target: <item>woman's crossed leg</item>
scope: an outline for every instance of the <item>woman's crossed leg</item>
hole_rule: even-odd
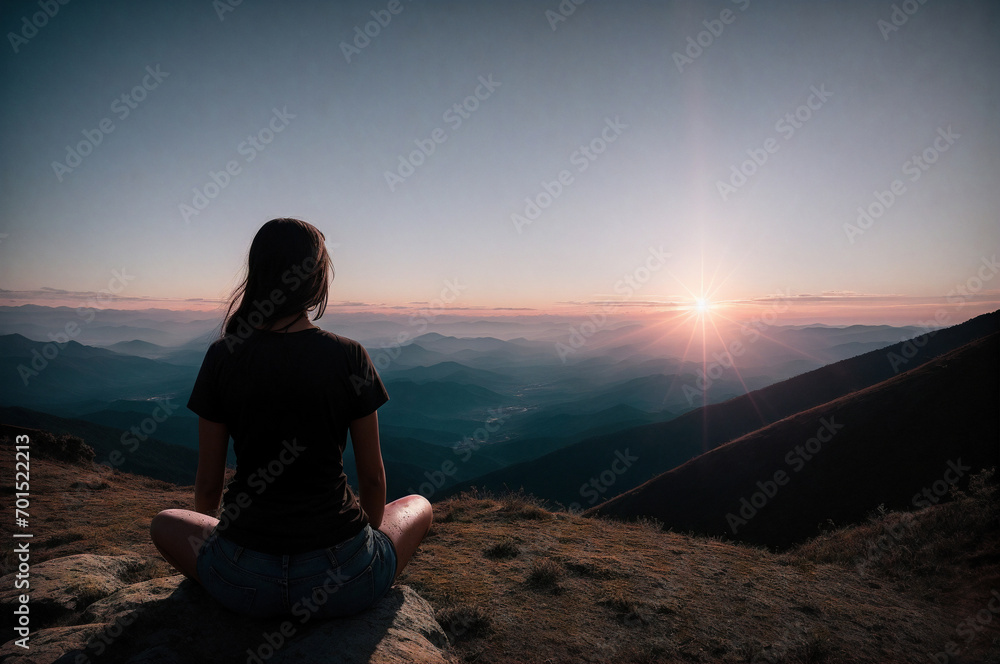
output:
[[[202,543],[206,540],[219,523],[218,519],[195,511],[182,509],[170,509],[159,512],[152,520],[150,531],[152,541],[169,564],[182,573],[196,581],[200,581],[197,571],[197,556]],[[429,530],[433,520],[431,504],[421,495],[408,495],[387,504],[379,529],[388,536],[393,543],[397,555],[396,578],[410,560]]]

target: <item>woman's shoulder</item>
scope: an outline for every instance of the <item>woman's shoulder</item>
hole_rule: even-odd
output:
[[[364,345],[359,341],[331,332],[317,328],[315,336],[325,348],[335,349],[341,353],[353,367],[362,367],[371,365],[372,359]]]
[[[315,351],[327,352],[332,351],[353,357],[367,353],[362,344],[355,340],[320,328],[316,327],[291,333],[262,333],[256,330],[248,336],[237,333],[228,333],[214,340],[208,348],[207,355],[217,359],[227,355],[235,354],[247,346],[262,343],[266,345],[274,345],[281,340],[282,344],[293,340]]]
[[[357,345],[357,342],[349,338],[323,329],[318,327],[316,327],[308,331],[312,334],[312,338],[320,339],[322,343],[328,343],[346,346]]]
[[[340,348],[350,353],[364,352],[364,348],[362,344],[356,340],[316,327],[310,338],[315,339],[317,343],[334,347]]]

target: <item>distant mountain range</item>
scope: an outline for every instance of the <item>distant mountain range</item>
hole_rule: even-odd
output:
[[[105,347],[120,354],[142,357],[149,359],[162,360],[174,365],[200,367],[208,346],[214,338],[215,334],[209,334],[177,347],[167,347],[140,340],[123,341]]]
[[[72,340],[60,345],[50,342],[34,341],[18,334],[0,336],[0,404],[17,405],[39,409],[59,409],[61,414],[77,414],[91,410],[97,405],[121,399],[144,399],[156,396],[163,397],[189,392],[197,372],[195,367],[175,365],[160,361],[118,353],[111,350],[84,345]]]
[[[893,369],[887,361],[871,372],[859,358],[803,376],[831,360],[913,336],[919,329],[882,326],[769,326],[756,330],[734,366],[716,372],[707,385],[700,376],[702,362],[670,354],[690,341],[655,325],[615,324],[599,331],[564,362],[554,349],[568,329],[565,319],[535,320],[529,323],[435,322],[433,330],[411,337],[412,327],[389,321],[354,318],[342,333],[363,340],[388,389],[390,400],[379,412],[385,462],[389,470],[390,496],[429,488],[435,499],[458,486],[523,486],[540,496],[585,508],[635,486],[711,448],[785,416],[881,380]],[[136,313],[104,310],[73,340],[59,346],[45,339],[64,322],[80,321],[80,313],[70,308],[0,307],[0,331],[31,330],[33,339],[20,332],[0,335],[0,406],[19,407],[62,418],[64,429],[81,436],[90,424],[122,433],[142,422],[163,402],[181,406],[157,425],[153,437],[193,452],[197,449],[197,418],[185,406],[205,350],[218,333],[218,323],[198,313],[157,310]],[[583,497],[580,485],[602,472],[624,451],[642,460]],[[747,340],[747,329],[730,326],[716,340],[706,339],[706,357],[720,357],[722,338]],[[956,333],[945,330],[931,335],[932,342],[906,362],[922,362]],[[131,462],[149,468],[157,466],[139,448]],[[95,337],[104,348],[77,343]],[[447,330],[465,330],[469,336],[449,336]],[[790,375],[800,382],[773,385]],[[501,329],[507,339],[487,335]]]
[[[957,326],[936,331],[914,342],[906,341],[823,367],[726,401],[689,411],[669,421],[591,437],[525,463],[516,464],[451,488],[452,494],[474,487],[487,490],[522,489],[539,497],[577,509],[587,509],[629,490],[718,446],[777,421],[878,383],[1000,329],[1000,311],[980,316]],[[616,462],[620,455],[635,457],[635,463]]]
[[[68,329],[73,331],[71,339],[84,345],[106,346],[120,342],[141,340],[162,346],[178,346],[218,330],[220,320],[217,314],[201,311],[182,311],[161,309],[133,310],[95,309],[94,304],[83,301],[79,307],[52,307],[36,305],[0,306],[0,335],[20,334],[31,339],[49,341],[53,334],[63,333]]]

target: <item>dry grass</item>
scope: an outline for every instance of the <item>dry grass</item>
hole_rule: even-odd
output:
[[[94,602],[105,597],[109,594],[106,585],[102,580],[95,577],[86,577],[68,584],[67,589],[69,593],[78,598],[79,606],[87,607]]]
[[[167,482],[120,472],[98,465],[81,466],[68,464],[31,455],[31,483],[28,531],[33,533],[32,563],[82,553],[109,555],[139,555],[149,560],[146,570],[136,573],[149,576],[168,576],[174,572],[158,554],[148,535],[151,519],[160,510],[174,507],[193,508],[193,488],[176,486]],[[13,448],[0,445],[0,496],[14,496]],[[16,563],[11,547],[4,547],[0,565],[0,575],[9,573]],[[0,538],[10,541],[11,519],[4,519],[0,524]]]
[[[998,618],[967,643],[956,635],[956,627],[987,605],[990,588],[1000,588],[1000,540],[988,506],[973,496],[917,513],[879,515],[864,525],[829,533],[787,554],[661,531],[655,523],[631,524],[546,511],[529,496],[475,494],[435,503],[435,525],[401,578],[431,603],[460,660],[479,663],[642,662],[886,662],[927,661],[950,640],[961,641],[963,661],[985,661],[1000,654]],[[150,518],[162,508],[192,506],[192,489],[100,468],[89,469],[32,458],[31,530],[35,533],[34,562],[77,553],[140,555],[134,580],[174,573],[158,555],[147,537]],[[904,522],[908,539],[872,558],[872,543]],[[12,455],[6,446],[0,472],[0,495],[12,495]],[[858,561],[871,560],[867,572],[856,569]]]
[[[1000,562],[997,544],[1000,533],[1000,504],[993,481],[994,471],[985,471],[971,478],[969,493],[954,490],[951,502],[911,512],[887,512],[881,507],[870,515],[866,523],[833,530],[822,534],[788,553],[790,559],[833,564],[853,570],[860,575],[895,583],[901,587],[940,587],[943,582],[961,585],[968,569]]]
[[[547,589],[555,591],[559,588],[558,583],[560,579],[562,579],[566,572],[562,566],[550,559],[546,558],[533,560],[526,581],[528,586],[537,589]]]
[[[455,643],[461,640],[482,636],[490,632],[492,628],[492,620],[488,609],[477,605],[457,604],[437,610],[435,616],[437,620],[445,631],[451,643]]]
[[[520,552],[518,544],[513,538],[507,537],[499,542],[486,548],[483,553],[489,558],[498,559],[506,559],[516,557]]]
[[[941,650],[978,599],[980,578],[960,566],[947,573],[954,582],[949,603],[934,595],[881,584],[829,560],[817,560],[804,553],[779,555],[761,549],[661,531],[655,523],[631,524],[557,513],[536,514],[537,504],[525,495],[493,496],[476,493],[435,503],[435,525],[399,581],[413,586],[445,616],[477,612],[490,626],[453,640],[456,653],[468,662],[772,662],[889,662],[922,661]],[[990,629],[962,651],[970,659],[987,652],[999,632]],[[925,581],[933,586],[935,576],[924,574]]]

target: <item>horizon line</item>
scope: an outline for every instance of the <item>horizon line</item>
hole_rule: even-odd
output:
[[[1000,309],[1000,290],[982,290],[976,293],[925,296],[890,294],[866,294],[844,291],[829,291],[822,293],[780,294],[711,302],[712,311],[729,311],[735,316],[773,315],[788,324],[805,322],[848,324],[854,323],[917,324],[927,327],[943,327]],[[567,318],[597,315],[619,318],[656,316],[691,312],[697,304],[678,298],[660,300],[615,300],[559,301],[546,305],[528,306],[452,305],[442,302],[377,303],[346,300],[329,302],[326,312],[350,315],[413,316],[459,318],[479,317],[498,318]],[[57,291],[53,289],[40,294],[36,291],[0,291],[0,311],[26,307],[80,309],[107,311],[147,311],[201,313],[223,317],[228,301],[200,298],[161,298],[138,296],[117,296],[104,293]]]

